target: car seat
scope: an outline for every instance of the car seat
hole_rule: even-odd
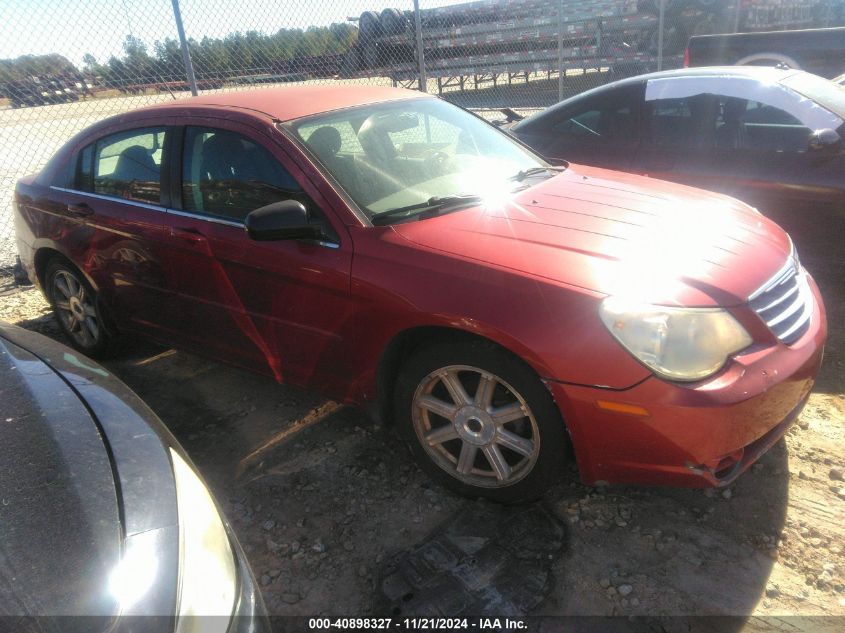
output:
[[[154,162],[148,150],[140,145],[133,145],[122,150],[118,157],[114,171],[112,175],[113,179],[126,182],[141,181],[147,182],[152,181],[158,181],[160,173],[158,167]]]
[[[248,168],[245,149],[242,140],[237,136],[223,132],[216,132],[212,137],[203,143],[201,153],[201,163],[200,178],[204,181],[223,181],[235,179],[247,180]]]

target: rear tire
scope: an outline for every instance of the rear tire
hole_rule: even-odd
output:
[[[558,480],[568,459],[568,438],[559,410],[539,378],[524,362],[499,347],[483,341],[463,341],[455,343],[441,343],[418,350],[402,366],[394,393],[394,414],[398,431],[422,468],[442,484],[465,496],[480,497],[503,503],[518,503],[536,499]]]
[[[45,292],[60,328],[77,350],[92,358],[106,358],[112,356],[115,350],[115,340],[108,327],[104,313],[95,291],[80,271],[63,257],[56,256],[47,263],[45,274]]]

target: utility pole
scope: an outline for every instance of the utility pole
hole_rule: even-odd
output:
[[[558,68],[559,72],[558,83],[558,100],[563,101],[564,85],[563,53],[563,15],[562,17],[563,9],[563,0],[559,0],[558,3],[557,22],[558,30]]]
[[[664,26],[665,22],[665,16],[666,0],[660,0],[659,7],[658,39],[657,56],[657,70],[661,72],[663,63]]]
[[[419,0],[414,0],[414,15],[417,55],[418,61],[418,87],[421,92],[427,92],[427,79],[425,69],[420,10],[419,5]]]
[[[198,96],[197,84],[185,34],[178,0],[172,0],[173,9],[177,30],[181,45],[183,60],[185,67],[189,86],[193,96]]]

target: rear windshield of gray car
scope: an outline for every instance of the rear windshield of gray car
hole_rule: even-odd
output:
[[[812,100],[841,118],[845,120],[845,88],[818,76],[802,72],[785,77],[780,83],[790,89]]]

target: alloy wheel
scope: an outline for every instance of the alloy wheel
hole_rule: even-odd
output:
[[[56,311],[66,330],[78,345],[85,347],[92,347],[98,343],[100,336],[100,325],[92,293],[88,292],[82,282],[73,274],[66,270],[60,270],[55,273],[52,283],[53,289],[52,295]]]
[[[441,468],[465,484],[489,488],[498,488],[512,485],[523,478],[532,470],[539,456],[540,437],[537,423],[523,396],[499,376],[479,368],[465,365],[450,365],[430,373],[419,384],[412,400],[412,420],[417,437],[428,456]]]

